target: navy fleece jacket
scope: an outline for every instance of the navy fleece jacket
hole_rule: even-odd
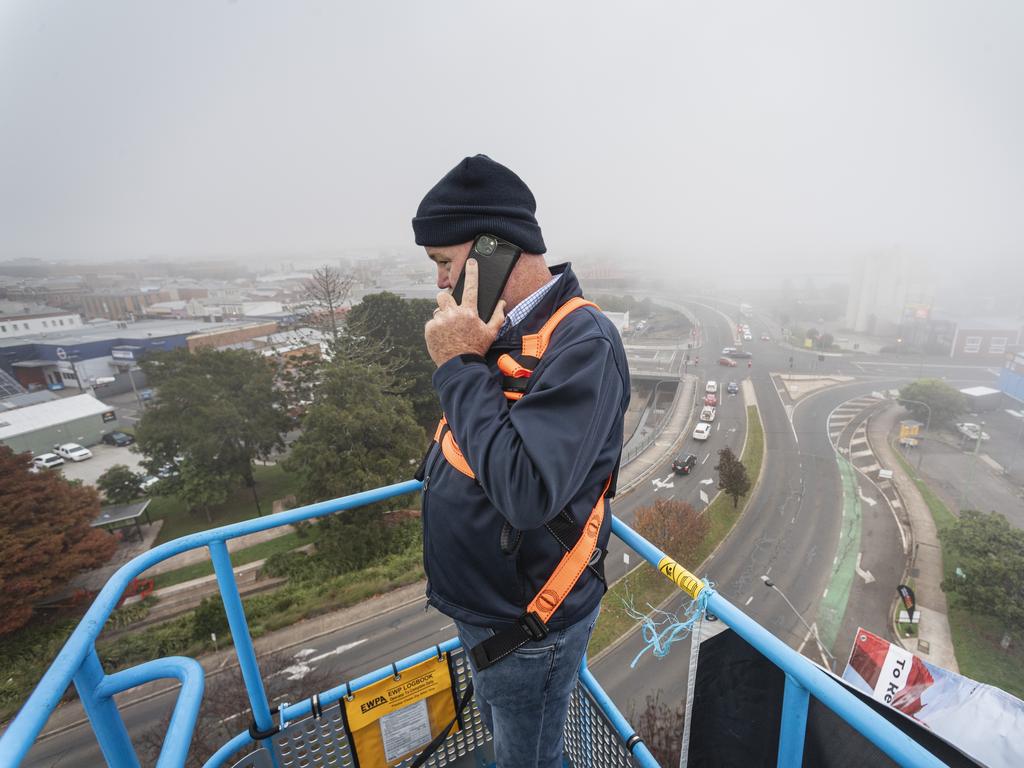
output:
[[[626,358],[618,332],[603,314],[590,306],[573,311],[559,324],[523,398],[509,405],[503,393],[496,359],[505,351],[518,355],[523,334],[536,333],[557,308],[582,291],[568,264],[551,269],[561,277],[535,309],[482,357],[464,356],[446,362],[434,374],[433,383],[453,434],[477,479],[473,480],[449,465],[436,444],[430,449],[423,468],[424,563],[428,579],[427,598],[441,612],[466,623],[500,629],[518,618],[558,564],[564,550],[543,526],[565,508],[582,528],[608,479],[617,469],[623,435],[623,417],[628,405],[630,389]],[[559,630],[588,614],[602,597],[606,586],[588,569],[548,624]],[[610,528],[611,506],[607,503],[599,543],[606,548]],[[501,546],[503,528],[507,539],[521,531],[518,547],[507,553]]]

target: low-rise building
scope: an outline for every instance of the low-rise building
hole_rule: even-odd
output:
[[[0,441],[16,452],[30,451],[37,455],[51,451],[57,445],[72,442],[88,447],[101,441],[104,435],[119,428],[115,410],[88,393],[0,412]]]
[[[0,340],[4,339],[19,338],[64,329],[68,330],[82,327],[83,323],[80,315],[57,308],[43,305],[8,301],[0,301]]]

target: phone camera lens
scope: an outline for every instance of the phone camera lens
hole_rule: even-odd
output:
[[[479,254],[483,256],[488,256],[492,254],[496,248],[497,244],[495,238],[486,237],[479,240],[476,249]]]

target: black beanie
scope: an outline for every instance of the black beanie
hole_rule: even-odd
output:
[[[535,217],[536,201],[531,191],[514,172],[482,154],[464,159],[441,179],[423,198],[412,221],[416,244],[424,246],[448,246],[467,242],[484,233],[496,235],[518,246],[528,253],[543,254],[546,250],[540,227]]]

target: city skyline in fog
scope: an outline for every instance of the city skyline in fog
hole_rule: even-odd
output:
[[[939,283],[965,263],[1024,283],[1024,146],[1024,50],[1017,44],[1024,8],[1015,2],[789,3],[718,6],[690,3],[481,6],[469,2],[401,5],[249,2],[149,4],[104,0],[88,3],[21,1],[0,8],[0,212],[0,261],[24,256],[83,260],[217,255],[258,260],[378,249],[414,253],[410,219],[422,194],[464,155],[483,152],[515,170],[534,191],[551,261],[586,257],[688,275],[711,264],[717,272],[846,274],[858,256],[894,253],[927,263]]]

